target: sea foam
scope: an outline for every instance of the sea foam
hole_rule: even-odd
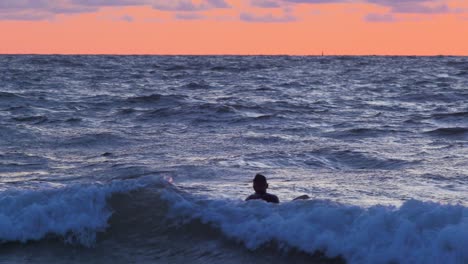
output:
[[[130,192],[134,190],[146,189],[145,193],[150,192],[149,200],[144,200],[144,208],[161,208],[163,214],[174,223],[184,225],[193,221],[198,221],[203,225],[220,230],[225,237],[240,243],[250,250],[255,250],[265,246],[273,246],[283,250],[294,249],[309,253],[322,252],[328,257],[332,258],[340,256],[350,263],[468,263],[468,208],[461,205],[452,205],[410,200],[398,207],[377,205],[366,208],[353,205],[342,204],[326,200],[315,200],[288,202],[277,205],[256,201],[245,202],[238,200],[214,199],[188,194],[170,186],[167,179],[144,178],[136,180],[122,180],[109,183],[77,184],[66,186],[49,184],[32,188],[9,189],[0,192],[0,241],[4,243],[9,242],[24,242],[41,240],[50,236],[63,238],[67,243],[75,243],[85,246],[93,246],[96,242],[97,233],[107,231],[114,210],[122,210],[122,204],[115,204],[111,207],[109,199],[113,194]],[[165,221],[146,214],[141,215],[145,219],[136,219],[131,215],[122,215],[125,210],[118,216],[133,219],[131,223],[148,229],[161,224]],[[144,225],[149,220],[157,222],[149,226]],[[123,200],[121,202],[132,204],[131,201]],[[127,194],[125,199],[133,199]]]
[[[99,183],[91,184],[78,184],[69,186],[59,185],[49,185],[33,188],[35,189],[25,188],[8,189],[0,192],[0,242],[25,242],[43,239],[49,235],[63,237],[66,242],[77,243],[86,246],[91,246],[95,243],[97,232],[106,230],[108,220],[112,214],[112,210],[108,205],[107,200],[113,193],[126,192],[143,187],[147,183],[141,181],[117,181],[106,184]]]
[[[312,254],[319,251],[331,258],[341,256],[350,263],[468,263],[468,208],[458,205],[446,205],[437,203],[409,200],[399,207],[378,205],[367,208],[321,200],[300,201],[285,203],[278,206],[256,201],[246,203],[242,202],[205,200],[192,202],[173,192],[167,192],[162,196],[172,205],[168,216],[182,223],[193,220],[197,220],[219,229],[229,238],[244,244],[248,249],[253,250],[273,244],[283,249],[292,248]]]

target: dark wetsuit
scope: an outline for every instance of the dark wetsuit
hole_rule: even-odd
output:
[[[278,197],[272,194],[266,193],[257,193],[253,194],[248,197],[247,197],[246,201],[251,200],[253,200],[260,199],[270,203],[279,203],[279,201]]]

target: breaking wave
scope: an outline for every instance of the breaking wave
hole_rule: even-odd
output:
[[[189,235],[200,235],[200,230],[215,230],[226,239],[240,243],[250,250],[273,246],[279,250],[298,250],[312,255],[320,252],[328,258],[342,258],[350,263],[467,263],[468,255],[465,249],[468,245],[468,208],[460,205],[450,205],[412,200],[407,201],[399,207],[378,205],[367,208],[321,200],[298,201],[274,205],[258,201],[247,202],[236,200],[210,199],[185,193],[161,179],[147,178],[138,180],[116,181],[106,184],[62,186],[47,186],[41,189],[3,190],[0,202],[0,240],[4,242],[23,242],[45,239],[51,236],[63,238],[65,242],[74,242],[86,246],[92,246],[99,242],[99,233],[111,237],[121,229],[129,228],[138,229],[141,237],[137,240],[154,239],[154,230],[164,230],[165,234],[182,229]]]

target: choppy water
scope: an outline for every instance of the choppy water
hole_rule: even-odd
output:
[[[468,263],[468,57],[314,57],[262,56],[258,57],[210,56],[0,56],[0,247],[0,262],[117,262],[170,263],[310,262],[389,263]],[[283,203],[278,206],[259,202],[242,202],[251,191],[250,182],[256,172],[262,172],[269,178],[270,192],[277,194]],[[312,197],[310,201],[286,202],[303,193]]]

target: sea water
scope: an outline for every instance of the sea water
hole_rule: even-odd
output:
[[[64,56],[2,55],[0,59],[0,263],[285,263],[468,263],[468,57],[376,57],[216,56]],[[251,181],[257,172],[269,178],[269,191],[281,199],[280,205],[243,201],[252,192]],[[310,195],[310,200],[289,202],[301,194]]]

